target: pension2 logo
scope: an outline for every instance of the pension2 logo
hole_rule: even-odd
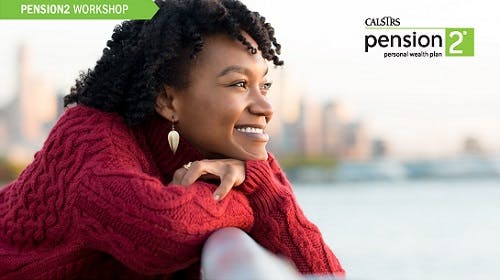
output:
[[[365,18],[364,22],[365,26],[364,49],[364,53],[382,53],[384,58],[413,57],[419,57],[436,58],[445,56],[448,57],[470,57],[474,56],[474,28],[468,27],[402,27],[400,18],[386,16],[384,17]]]

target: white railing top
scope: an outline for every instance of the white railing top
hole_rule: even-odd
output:
[[[237,228],[225,228],[215,232],[209,237],[204,246],[202,254],[202,278],[207,280],[218,279],[216,280],[257,279],[287,280],[322,279],[334,279],[334,276],[318,276],[310,275],[304,276],[299,273],[291,262],[286,259],[273,254],[262,247],[243,231]]]

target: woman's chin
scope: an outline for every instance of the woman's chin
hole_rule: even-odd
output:
[[[268,155],[267,152],[265,153],[259,157],[258,157],[253,160],[266,160],[268,159]]]
[[[244,161],[249,160],[267,160],[268,158],[268,154],[266,150],[258,152],[253,152],[245,151],[237,153],[211,153],[205,154],[205,158],[208,159],[235,159]]]
[[[266,150],[261,151],[255,152],[246,151],[242,156],[240,159],[241,160],[267,160],[268,158],[268,154]]]

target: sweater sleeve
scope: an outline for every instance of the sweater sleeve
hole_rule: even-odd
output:
[[[250,204],[254,212],[255,222],[250,234],[256,241],[274,253],[283,255],[292,260],[301,273],[316,274],[333,274],[343,277],[345,272],[337,258],[324,241],[318,228],[306,218],[295,198],[291,186],[273,156],[270,153],[267,161],[246,161],[246,178],[243,188],[248,196]]]
[[[253,214],[247,199],[242,193],[232,192],[221,202],[214,202],[211,193],[217,186],[199,181],[190,186],[163,185],[158,179],[136,171],[110,170],[93,170],[81,182],[75,205],[80,217],[79,225],[83,241],[88,247],[108,253],[132,269],[142,274],[168,274],[188,267],[199,261],[203,243],[213,231],[225,227],[239,227],[248,232],[253,224]]]

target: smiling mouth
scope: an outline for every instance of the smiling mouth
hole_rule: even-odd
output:
[[[262,142],[266,142],[269,141],[269,136],[265,131],[265,126],[263,125],[239,125],[234,127],[234,129],[242,135],[251,139],[254,141]]]
[[[264,129],[255,127],[245,126],[247,127],[235,127],[236,130],[240,132],[247,133],[263,134],[264,133]]]

